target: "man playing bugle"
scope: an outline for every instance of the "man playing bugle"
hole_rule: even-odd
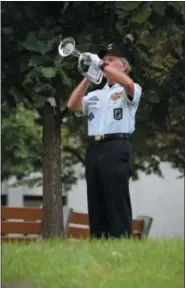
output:
[[[97,69],[101,69],[107,81],[106,85],[101,89],[95,90],[86,94],[89,85],[89,81],[86,77],[82,81],[74,90],[68,102],[68,108],[74,112],[78,116],[87,116],[88,120],[88,130],[89,144],[86,155],[85,172],[86,170],[87,194],[90,231],[91,236],[96,238],[107,237],[130,237],[132,234],[132,212],[129,188],[129,180],[132,168],[132,150],[130,138],[135,129],[135,116],[139,103],[142,91],[141,86],[133,81],[128,75],[131,70],[129,60],[129,56],[123,48],[112,44],[105,49],[100,51],[99,56],[97,55],[88,53],[91,60],[91,67]]]

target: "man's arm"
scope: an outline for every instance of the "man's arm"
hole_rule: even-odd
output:
[[[87,90],[89,85],[89,80],[86,78],[84,78],[79,85],[75,88],[70,97],[68,102],[67,106],[71,111],[75,112],[79,112],[81,111],[82,101],[83,98],[86,93]]]
[[[106,74],[107,76],[111,78],[117,83],[124,87],[127,94],[128,95],[131,97],[135,96],[134,95],[134,82],[128,75],[123,72],[119,71],[112,67],[108,65],[106,66],[104,66],[103,70]]]
[[[107,64],[102,60],[95,54],[89,54],[92,61],[92,66],[98,67],[104,72],[105,72],[107,77],[112,79],[117,83],[124,87],[127,94],[128,95],[133,98],[134,96],[135,89],[134,85],[134,81],[125,73],[121,71],[119,71],[113,67],[112,67]]]

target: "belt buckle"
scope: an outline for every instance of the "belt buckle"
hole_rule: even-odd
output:
[[[96,135],[95,137],[95,141],[99,141],[103,139],[104,139],[104,135]]]

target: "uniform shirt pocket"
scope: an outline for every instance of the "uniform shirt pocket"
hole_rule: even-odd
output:
[[[124,111],[124,102],[123,98],[112,99],[112,98],[108,100],[108,120],[109,124],[115,124],[119,122],[123,117]]]
[[[108,104],[108,108],[118,107],[122,107],[122,103],[123,105],[122,100],[123,99],[117,98],[119,99],[109,99]]]

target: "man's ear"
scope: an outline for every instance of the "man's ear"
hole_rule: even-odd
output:
[[[126,71],[127,71],[129,66],[127,62],[122,62],[123,70]]]

